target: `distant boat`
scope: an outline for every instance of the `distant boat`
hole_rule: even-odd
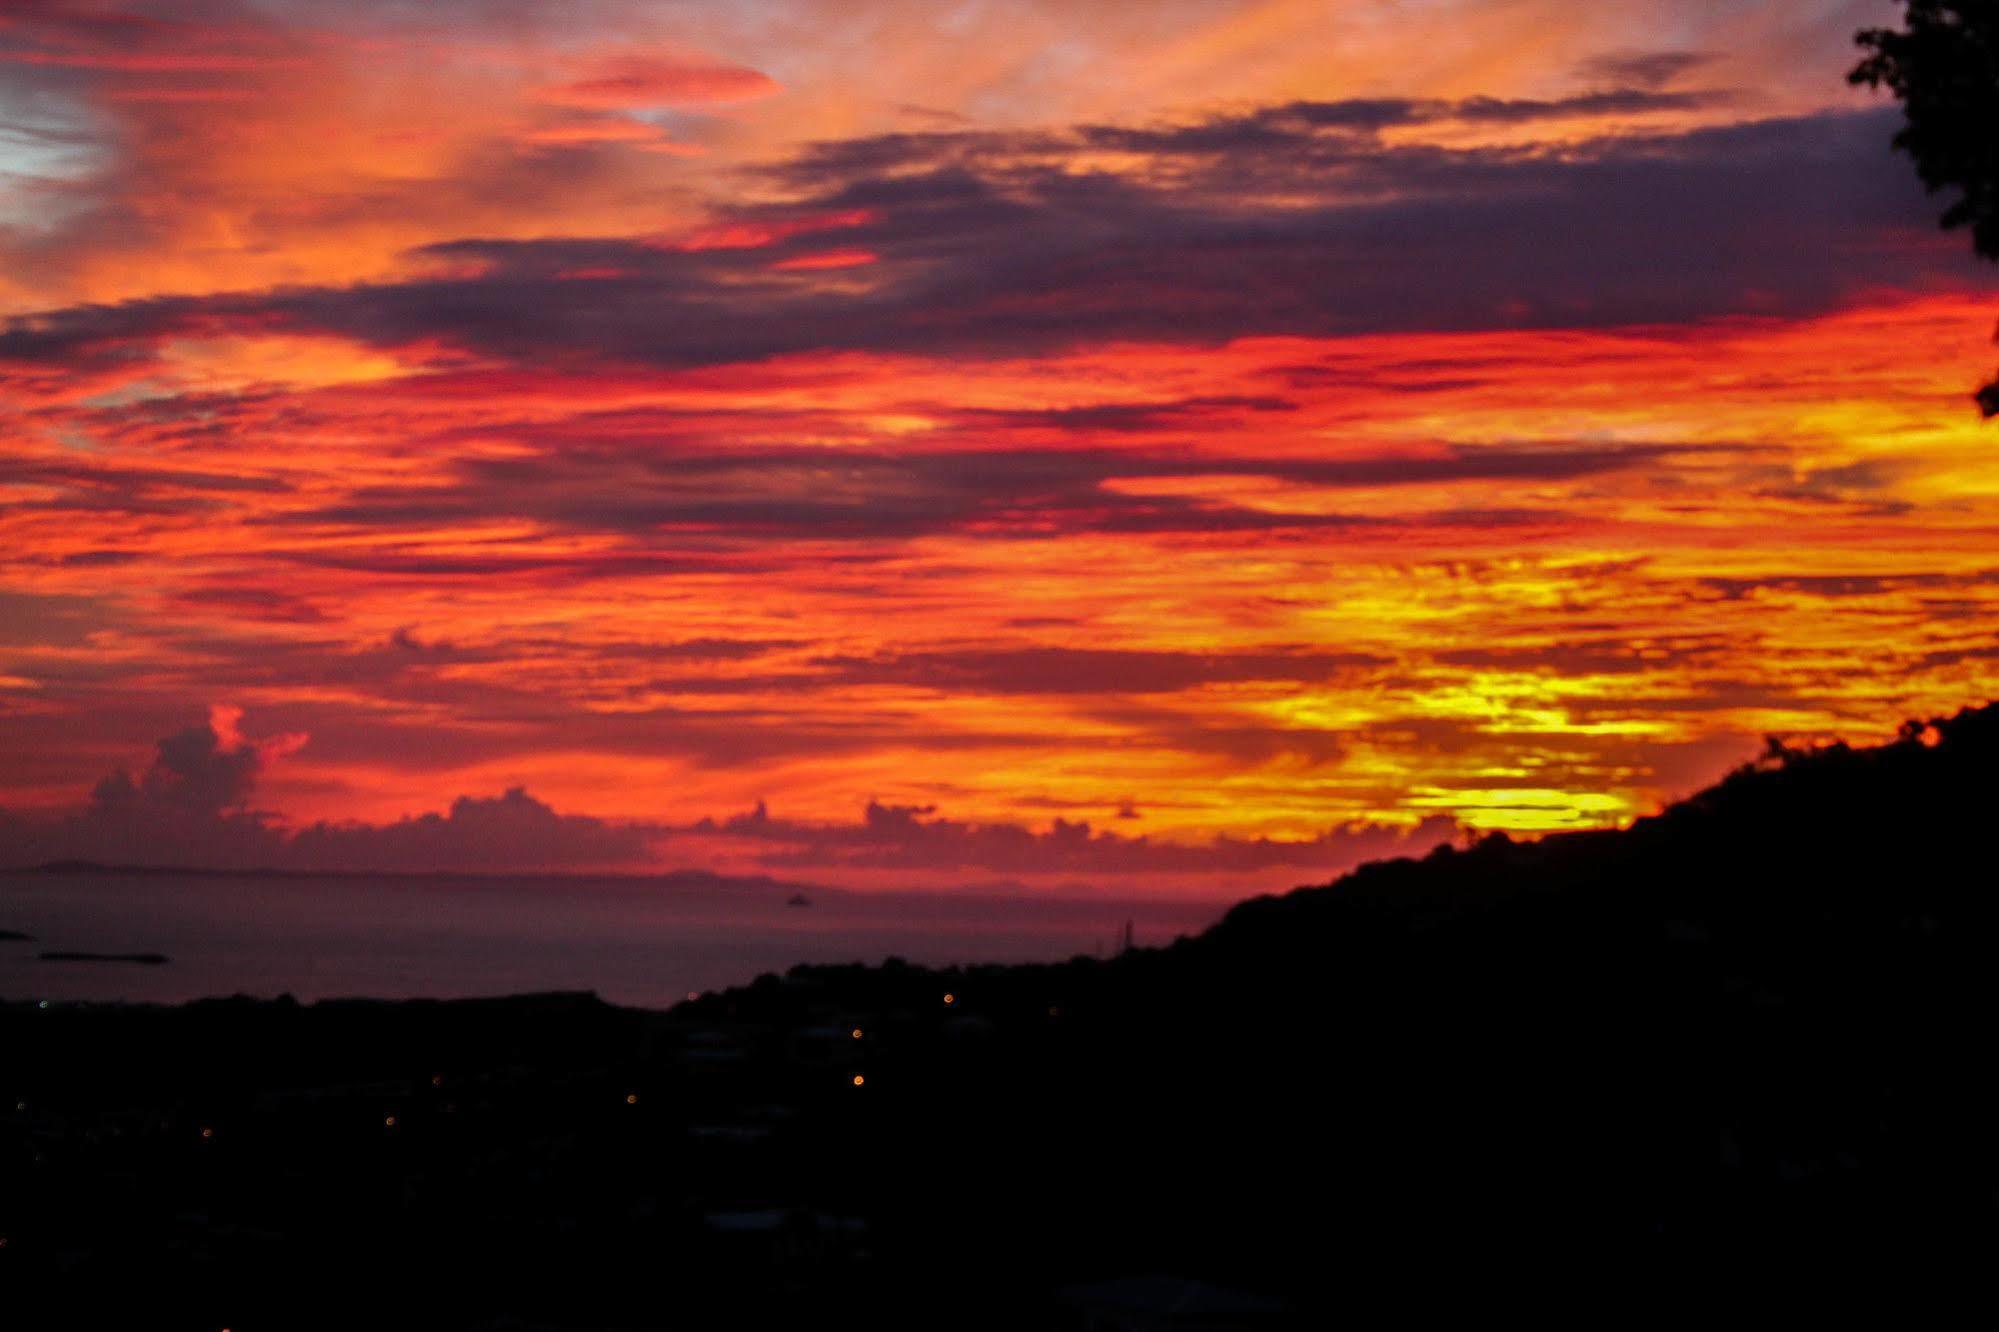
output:
[[[802,893],[791,895],[786,904],[791,907],[809,907],[813,905],[812,901]]]

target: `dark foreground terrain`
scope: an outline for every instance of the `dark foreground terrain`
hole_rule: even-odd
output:
[[[1325,1325],[1386,1299],[1405,1316],[1604,1294],[1609,1325],[1675,1300],[1701,1307],[1745,1274],[1789,1304],[1917,1271],[1909,1296],[1988,1263],[1999,1232],[1999,1099],[1991,1086],[1999,929],[1989,833],[1999,792],[1999,708],[1918,727],[1878,750],[1781,751],[1633,830],[1481,845],[1363,869],[1334,885],[1246,903],[1202,937],[1105,961],[941,972],[903,966],[802,969],[654,1014],[564,995],[453,1003],[206,1002],[176,1009],[0,1005],[0,1326],[161,1328],[846,1326],[1203,1328]]]

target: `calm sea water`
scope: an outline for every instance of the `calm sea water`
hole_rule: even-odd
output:
[[[75,999],[168,1002],[239,993],[268,997],[466,997],[548,990],[593,990],[617,1004],[664,1007],[695,991],[736,984],[800,963],[877,962],[892,955],[927,964],[1052,960],[1114,948],[1128,920],[1141,946],[1205,928],[1226,908],[1216,903],[1055,899],[1026,895],[809,893],[810,907],[788,906],[791,890],[761,885],[694,885],[623,880],[426,880],[341,877],[280,879],[96,874],[0,876],[0,928],[34,935],[34,942],[0,941],[0,999]],[[39,961],[42,950],[167,954],[166,965]]]

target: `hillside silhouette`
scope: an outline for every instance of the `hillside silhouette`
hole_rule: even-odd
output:
[[[1013,968],[805,967],[653,1014],[568,995],[445,1004],[204,1002],[178,1009],[0,1006],[6,1127],[0,1130],[0,1287],[13,1325],[345,1326],[362,1315],[433,1327],[709,1327],[835,1319],[885,1327],[1310,1327],[1385,1299],[1409,1317],[1610,1290],[1627,1311],[1753,1279],[1768,1293],[1832,1295],[1919,1262],[1931,1275],[1983,1261],[1999,1221],[1999,1107],[1987,1071],[1999,981],[1988,820],[1999,766],[1999,706],[1907,728],[1884,747],[1783,748],[1631,829],[1477,844],[1364,868],[1332,885],[1244,903],[1201,937],[1105,959]]]

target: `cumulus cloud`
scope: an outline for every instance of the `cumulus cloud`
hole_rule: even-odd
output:
[[[72,858],[118,862],[241,865],[271,862],[283,849],[283,838],[269,816],[250,807],[256,781],[266,763],[304,745],[304,735],[284,735],[253,741],[240,734],[238,709],[216,706],[207,721],[177,731],[157,741],[150,762],[135,774],[121,765],[95,784],[83,809],[59,820],[18,819],[0,830],[0,862],[19,863]]]
[[[217,706],[207,723],[190,727],[158,741],[153,759],[137,780],[121,767],[98,783],[91,795],[91,814],[107,818],[123,818],[135,812],[157,812],[194,818],[217,818],[244,813],[258,773],[269,755],[302,745],[303,737],[285,737],[266,746],[246,742],[237,727],[241,711]]]
[[[869,802],[857,823],[814,823],[777,818],[761,802],[751,811],[719,821],[704,820],[691,830],[759,845],[758,863],[775,870],[883,870],[1088,878],[1094,876],[1236,876],[1274,870],[1304,876],[1337,874],[1368,860],[1423,853],[1458,834],[1457,824],[1448,817],[1429,817],[1412,826],[1359,823],[1330,828],[1313,837],[1289,839],[1218,836],[1207,840],[1175,841],[1096,828],[1089,822],[1057,818],[1042,832],[1011,822],[970,823],[942,816],[933,807]],[[1137,812],[1125,804],[1116,817]]]
[[[298,733],[253,739],[240,732],[241,710],[217,705],[206,720],[158,740],[151,761],[137,775],[119,767],[97,783],[83,808],[59,819],[0,816],[0,867],[72,859],[106,863],[315,871],[515,871],[639,866],[645,864],[651,837],[643,828],[558,812],[517,787],[489,799],[461,795],[444,814],[428,813],[384,824],[322,822],[295,829],[252,805],[257,779],[268,764],[301,747],[307,739]]]
[[[386,824],[318,823],[302,829],[289,839],[288,862],[305,867],[385,871],[516,871],[527,868],[639,867],[645,863],[650,839],[645,829],[557,811],[517,786],[494,798],[459,796],[445,814],[427,813]]]
[[[216,707],[208,720],[164,736],[138,774],[118,768],[98,783],[81,809],[61,818],[41,819],[0,811],[0,868],[60,860],[234,869],[267,868],[298,872],[507,872],[657,869],[676,862],[708,862],[851,882],[907,882],[914,876],[934,886],[969,877],[1084,883],[1142,875],[1168,885],[1269,882],[1271,876],[1330,877],[1369,859],[1422,853],[1459,832],[1450,817],[1428,817],[1411,826],[1353,822],[1297,838],[1217,836],[1193,841],[1129,834],[1058,816],[1043,830],[1008,821],[969,822],[944,816],[934,807],[869,801],[856,822],[810,822],[775,817],[761,803],[751,812],[687,824],[606,820],[558,811],[518,786],[492,797],[460,796],[444,811],[410,815],[389,823],[321,822],[295,827],[252,803],[264,767],[305,743],[302,735],[246,737],[236,708]],[[1129,824],[1140,814],[1127,800],[1110,817]]]

